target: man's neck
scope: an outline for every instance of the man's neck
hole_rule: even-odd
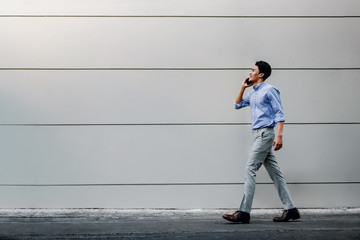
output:
[[[255,87],[264,82],[265,81],[261,78],[260,78],[255,82],[254,82],[253,86]]]

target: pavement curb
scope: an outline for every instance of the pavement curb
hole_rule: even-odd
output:
[[[183,216],[181,217],[212,216],[220,216],[225,213],[232,213],[237,209],[96,209],[74,209],[70,208],[60,209],[24,209],[0,209],[0,218],[8,217],[7,218],[15,217],[17,218],[22,217],[26,218],[28,217],[33,218],[40,217],[97,217],[101,216],[102,218],[126,217],[136,216],[149,217],[176,217]],[[360,208],[334,208],[332,209],[299,209],[302,215],[324,216],[339,215],[360,215]],[[260,216],[277,215],[282,212],[282,209],[254,209],[251,213],[252,216]]]

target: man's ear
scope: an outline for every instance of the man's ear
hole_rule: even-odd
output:
[[[259,77],[263,78],[264,77],[264,73],[260,73],[259,76]]]

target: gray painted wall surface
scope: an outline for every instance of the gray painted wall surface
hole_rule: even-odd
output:
[[[298,207],[360,207],[360,150],[359,146],[360,126],[359,90],[360,58],[360,1],[295,1],[275,0],[240,1],[230,0],[167,1],[163,0],[137,1],[63,0],[50,1],[0,0],[0,168],[0,208],[86,208],[100,207],[123,208],[237,208],[241,201],[246,159],[251,146],[250,109],[234,111],[233,101],[245,77],[256,60],[265,59],[275,68],[268,81],[280,89],[286,120],[284,132],[284,148],[277,153],[278,161],[289,184],[289,188]],[[257,208],[282,207],[267,172],[262,167],[257,178],[258,183],[253,206]]]

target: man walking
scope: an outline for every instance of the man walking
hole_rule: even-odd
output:
[[[252,120],[253,144],[246,167],[244,190],[244,195],[239,210],[232,215],[224,214],[223,218],[232,222],[249,223],[256,182],[255,183],[256,173],[261,166],[264,165],[277,190],[279,196],[285,208],[281,217],[274,217],[273,222],[286,222],[290,220],[294,220],[300,218],[300,214],[295,205],[292,199],[285,180],[279,168],[274,154],[272,148],[276,151],[282,148],[283,124],[285,120],[281,103],[279,90],[264,81],[271,75],[271,66],[266,62],[262,61],[258,61],[252,69],[247,79],[242,84],[240,91],[235,100],[235,109],[239,109],[245,107],[250,106]],[[244,98],[243,95],[246,88],[253,86],[253,90]],[[275,124],[277,128],[276,138],[274,130]]]

